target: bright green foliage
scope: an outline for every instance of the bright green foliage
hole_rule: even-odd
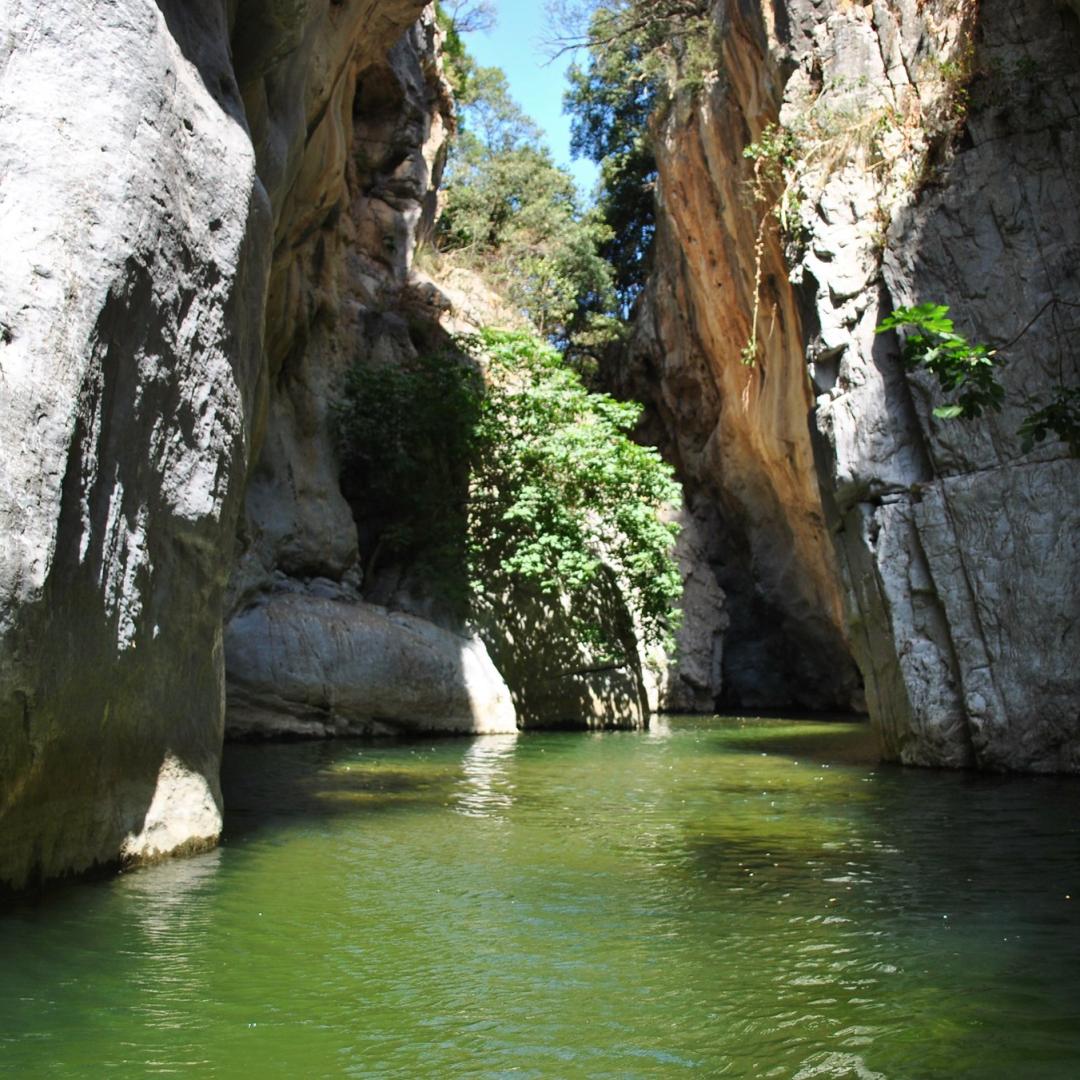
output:
[[[341,424],[342,453],[354,503],[386,515],[378,544],[395,559],[426,560],[447,580],[456,553],[469,599],[500,596],[519,585],[559,603],[584,598],[612,571],[648,642],[667,641],[682,583],[671,553],[678,527],[661,519],[660,510],[680,502],[680,487],[656,450],[638,445],[628,436],[640,418],[641,406],[588,392],[558,352],[529,334],[486,331],[479,338],[455,342],[455,348],[400,370],[355,369],[347,384]],[[440,537],[424,551],[418,550],[422,537]],[[595,639],[600,628],[583,626],[578,630]]]
[[[467,101],[472,91],[471,85],[476,69],[475,63],[468,52],[452,17],[441,3],[436,3],[436,17],[443,34],[443,45],[442,54],[444,70],[454,92],[455,99],[459,101]]]
[[[494,68],[478,68],[473,75],[473,98],[462,110],[463,129],[452,153],[446,184],[446,205],[438,227],[439,251],[477,270],[546,337],[563,342],[587,323],[586,312],[604,312],[612,307],[611,269],[598,250],[610,236],[598,213],[582,211],[571,175],[554,164],[536,126],[510,98],[504,73]]]
[[[947,306],[928,303],[916,306],[898,308],[877,326],[878,333],[905,328],[902,357],[908,369],[923,369],[934,375],[944,393],[956,394],[955,401],[934,409],[934,416],[944,419],[981,417],[986,410],[1000,412],[1005,392],[995,375],[995,353],[982,344],[972,344],[956,331]]]
[[[877,333],[907,327],[902,357],[908,369],[923,368],[935,375],[944,391],[958,394],[955,402],[934,409],[934,415],[944,419],[980,417],[986,410],[1000,412],[1004,398],[1004,389],[995,377],[994,368],[1004,363],[1001,354],[980,344],[973,345],[955,331],[948,307],[929,303],[908,308],[898,308],[878,325]],[[1018,431],[1023,451],[1029,452],[1052,433],[1067,444],[1071,455],[1080,457],[1080,389],[1062,385],[1055,388],[1051,403],[1025,417]]]
[[[1058,386],[1050,404],[1026,417],[1019,430],[1024,452],[1030,452],[1036,443],[1042,443],[1051,432],[1068,445],[1070,454],[1074,457],[1080,457],[1080,387]]]

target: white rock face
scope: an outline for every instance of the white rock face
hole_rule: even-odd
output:
[[[516,712],[505,684],[479,639],[461,637],[416,617],[342,599],[285,593],[269,597],[231,619],[225,643],[229,675],[229,731],[236,736],[301,736],[362,735],[428,731],[477,734],[504,734],[517,732]]]
[[[126,862],[145,862],[180,853],[191,854],[215,846],[222,827],[220,790],[199,772],[191,770],[176,756],[168,754],[160,769],[151,802],[140,830],[126,837],[121,848],[121,857]]]
[[[270,366],[264,343],[275,231],[288,211],[291,192],[305,163],[329,154],[353,103],[356,71],[384,53],[424,7],[420,0],[366,0],[348,5],[174,0],[5,0],[0,5],[0,546],[0,884],[17,886],[112,861],[153,856],[212,843],[221,822],[217,776],[225,710],[222,609],[246,478],[262,428]]]
[[[195,20],[142,0],[95,4],[9,0],[0,11],[0,418],[0,881],[18,884],[117,857],[126,838],[150,831],[165,762],[182,762],[204,809],[194,830],[201,841],[217,836],[217,766],[221,735],[220,606],[245,461],[247,428],[260,360],[260,323],[244,314],[258,309],[265,207],[256,196],[254,152],[244,126],[229,60],[224,5],[208,4]],[[180,825],[168,842],[193,840]]]
[[[809,220],[813,234],[802,266],[819,328],[812,338],[822,483],[845,571],[852,638],[887,756],[905,763],[1046,771],[1080,770],[1080,594],[1075,545],[1080,526],[1080,465],[1058,441],[1023,455],[1017,432],[1024,415],[1048,401],[1054,385],[1076,385],[1080,290],[1075,273],[1080,224],[1060,208],[1079,205],[1076,180],[1080,163],[1080,127],[1075,110],[1080,25],[1072,13],[1047,0],[1018,7],[999,0],[983,0],[979,12],[964,135],[918,194],[905,194],[894,169],[860,174],[849,169],[827,179]],[[973,340],[1006,343],[1042,311],[1043,315],[1007,352],[1005,411],[972,423],[936,420],[931,410],[943,400],[932,378],[903,374],[895,340],[874,335],[875,325],[892,306],[930,301],[950,304],[959,329]],[[852,32],[879,40],[864,72],[898,107],[916,96],[927,119],[951,91],[931,60],[964,50],[963,22],[956,10],[937,12],[908,4],[891,13],[846,17]],[[872,258],[872,240],[863,227],[874,206],[890,220],[882,275]]]

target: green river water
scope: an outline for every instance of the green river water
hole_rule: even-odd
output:
[[[0,1073],[5,1076],[442,1077],[1079,1077],[1080,1068],[1080,785],[1075,779],[992,777],[879,767],[867,730],[859,725],[679,718],[646,734],[558,734],[386,744],[352,743],[229,747],[226,757],[227,834],[220,851],[54,892],[0,914]]]

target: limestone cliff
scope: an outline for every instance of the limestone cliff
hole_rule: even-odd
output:
[[[521,321],[479,278],[458,269],[434,280],[415,270],[414,255],[434,224],[439,183],[454,122],[450,89],[441,73],[437,26],[430,10],[384,55],[361,64],[344,82],[353,90],[325,112],[336,126],[333,135],[309,137],[300,168],[278,218],[267,311],[268,386],[264,412],[256,420],[258,448],[241,519],[238,558],[228,595],[225,637],[228,734],[241,736],[365,734],[408,731],[509,732],[520,726],[643,726],[645,719],[637,655],[632,643],[622,650],[628,661],[599,663],[561,628],[554,610],[521,597],[489,599],[475,631],[464,627],[406,567],[362,562],[357,523],[370,534],[372,510],[351,495],[335,449],[335,405],[351,366],[401,366],[445,340],[447,334]]]
[[[306,341],[321,342],[334,320],[362,329],[370,322],[350,291],[369,278],[374,291],[408,258],[408,235],[430,212],[434,160],[396,159],[387,128],[438,123],[439,109],[408,112],[397,84],[385,76],[390,49],[424,12],[422,0],[214,0],[196,5],[161,1],[10,0],[0,8],[0,385],[0,883],[20,884],[118,859],[136,860],[214,843],[222,820],[217,776],[224,718],[223,610],[246,486],[244,559],[228,596],[250,625],[280,624],[282,611],[251,613],[252,597],[281,568],[295,573],[283,611],[305,607],[289,630],[301,635],[346,588],[356,534],[336,486],[312,384],[334,375],[307,362]],[[462,639],[372,615],[377,635],[409,639],[408,671],[453,683],[434,707],[502,729],[513,726],[512,708],[486,654]],[[279,449],[298,431],[308,435],[285,463]],[[282,683],[306,694],[312,673]],[[404,315],[384,319],[392,333],[404,334]],[[347,641],[324,664],[347,663]],[[413,36],[433,33],[430,12]]]
[[[355,513],[343,494],[335,442],[334,406],[347,371],[355,362],[397,364],[412,358],[452,312],[452,303],[438,288],[411,273],[416,244],[433,225],[437,189],[453,124],[453,104],[439,65],[438,32],[430,9],[386,51],[356,53],[328,103],[317,104],[296,176],[278,213],[267,305],[267,391],[255,426],[258,445],[240,523],[238,557],[227,600],[225,641],[229,732],[236,735],[324,735],[413,730],[516,731],[515,713],[506,687],[480,641],[414,616],[366,602]],[[247,108],[257,114],[259,96]]]
[[[1080,635],[1075,546],[1080,504],[1080,469],[1059,441],[1024,456],[1015,433],[1021,418],[1056,383],[1076,385],[1078,205],[1077,18],[1066,5],[1043,0],[1020,7],[998,0],[979,3],[788,1],[769,5],[717,3],[715,13],[721,50],[712,86],[692,106],[679,101],[657,129],[661,211],[657,266],[623,383],[652,401],[655,435],[665,441],[707,513],[717,514],[720,532],[709,561],[729,599],[723,673],[729,697],[761,702],[754,673],[772,672],[772,687],[786,700],[840,701],[851,689],[849,650],[857,660],[886,757],[910,763],[1046,770],[1080,768]],[[904,375],[895,340],[874,334],[876,325],[896,304],[948,302],[971,338],[1004,344],[1036,320],[1010,350],[1005,376],[1009,403],[1002,415],[971,425],[935,419],[936,391],[924,377]],[[778,228],[765,228],[760,290],[754,285],[757,227],[782,193],[754,201],[754,168],[742,151],[776,120],[805,133],[798,198],[786,204],[788,251]],[[761,346],[753,368],[740,363],[758,304]],[[788,652],[759,623],[768,611]]]

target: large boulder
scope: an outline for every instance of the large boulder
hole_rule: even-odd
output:
[[[228,729],[233,736],[295,736],[314,737],[435,732],[466,734],[503,734],[517,732],[516,714],[509,692],[480,640],[455,634],[414,616],[363,604],[324,586],[324,594],[284,592],[266,597],[231,619],[225,641],[229,676]]]

